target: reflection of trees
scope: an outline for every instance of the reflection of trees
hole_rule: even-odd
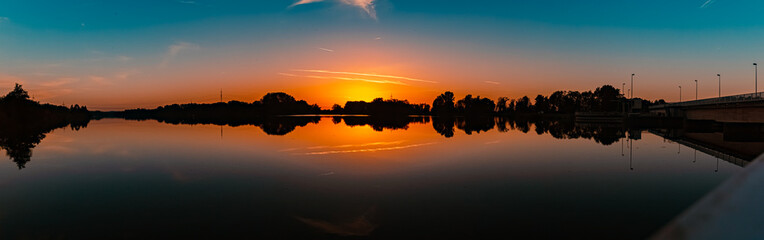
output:
[[[131,119],[134,120],[143,120],[152,119],[164,123],[176,125],[180,124],[191,125],[203,124],[236,126],[243,126],[247,125],[260,127],[267,135],[285,135],[293,131],[298,127],[303,127],[311,123],[317,123],[321,120],[319,116],[282,116],[284,117],[272,116],[247,118],[233,119],[229,119],[222,117],[212,117],[189,119],[165,118],[159,116],[152,118]]]
[[[478,133],[488,131],[495,128],[502,132],[506,132],[510,130],[517,130],[526,133],[530,132],[532,125],[536,135],[548,134],[555,138],[562,139],[576,139],[581,138],[588,139],[592,139],[604,145],[609,145],[626,136],[624,126],[616,125],[579,125],[570,120],[564,119],[530,118],[478,117],[463,118],[453,117],[433,117],[433,121],[432,125],[435,131],[448,138],[453,137],[456,129],[460,130],[469,135],[473,133]]]
[[[548,134],[557,139],[576,139],[581,138],[588,139],[592,139],[604,145],[609,145],[614,143],[626,136],[624,127],[620,125],[608,125],[594,124],[588,125],[576,124],[572,121],[565,119],[554,119],[532,118],[528,119],[513,119],[499,122],[507,122],[511,129],[514,121],[515,128],[526,133],[530,131],[530,125],[535,126],[535,132],[540,135],[543,134]]]
[[[455,121],[453,117],[433,117],[432,120],[432,124],[435,131],[444,136],[447,138],[453,137],[454,135],[454,129]]]
[[[401,129],[405,130],[408,129],[410,123],[426,123],[430,121],[430,117],[421,117],[399,116],[394,116],[346,116],[341,117],[344,121],[347,126],[363,126],[368,125],[376,131],[382,131],[385,129],[396,130]],[[336,124],[340,121],[335,121]]]
[[[280,118],[271,118],[263,122],[260,126],[265,133],[269,135],[277,135],[282,136],[287,134],[295,130],[297,126],[303,127],[310,123],[317,123],[320,121],[320,117],[284,117]]]
[[[484,132],[488,131],[492,129],[496,126],[496,120],[492,117],[469,117],[465,118],[461,117],[433,117],[433,127],[437,132],[446,137],[449,138],[454,136],[455,128],[463,131],[470,136],[473,132],[477,133]]]

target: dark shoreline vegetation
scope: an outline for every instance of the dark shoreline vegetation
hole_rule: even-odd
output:
[[[31,99],[22,86],[17,84],[14,89],[0,100],[0,146],[21,170],[31,158],[33,149],[53,129],[69,127],[75,131],[86,127],[91,119],[122,118],[129,120],[155,120],[159,122],[173,124],[205,124],[235,126],[249,125],[260,127],[267,135],[285,135],[300,127],[319,122],[322,116],[330,114],[334,124],[343,123],[348,126],[369,126],[376,131],[407,129],[411,123],[426,124],[432,122],[433,130],[447,138],[453,137],[458,130],[469,135],[496,129],[501,132],[516,130],[528,133],[534,125],[536,134],[549,134],[558,139],[573,139],[580,138],[591,139],[604,145],[609,145],[626,136],[627,129],[626,125],[579,125],[574,123],[573,113],[580,111],[595,112],[624,111],[624,107],[629,101],[622,96],[618,90],[609,85],[582,93],[557,91],[548,97],[540,95],[536,97],[533,105],[527,96],[516,100],[500,98],[495,102],[487,98],[467,96],[457,101],[452,92],[446,92],[436,97],[432,106],[425,104],[411,104],[404,100],[378,98],[371,102],[349,101],[343,107],[336,104],[329,110],[324,110],[303,100],[298,100],[285,93],[268,93],[261,100],[250,103],[232,101],[225,103],[168,105],[152,109],[134,109],[117,112],[88,111],[87,107],[76,105],[68,107],[40,103]],[[660,103],[664,101],[651,102],[640,100],[646,105]]]
[[[15,89],[0,99],[0,148],[6,151],[6,154],[17,164],[20,169],[25,167],[25,165],[31,158],[31,149],[41,142],[45,135],[55,129],[69,126],[74,130],[78,130],[87,126],[92,116],[85,106],[74,105],[70,107],[58,106],[47,104],[40,104],[39,102],[31,100],[27,91],[23,90],[20,84],[16,84]]]
[[[268,93],[259,100],[251,103],[235,101],[212,103],[195,103],[166,105],[153,109],[131,109],[123,111],[109,112],[94,111],[94,117],[99,118],[115,117],[138,120],[153,119],[174,123],[195,122],[228,122],[232,123],[262,119],[274,116],[293,115],[317,115],[322,114],[363,115],[381,117],[393,117],[416,115],[451,116],[471,117],[478,116],[551,115],[571,115],[577,112],[629,112],[628,106],[634,101],[624,97],[619,90],[609,85],[605,85],[593,91],[580,92],[576,91],[557,91],[548,96],[538,95],[532,100],[527,96],[517,99],[501,97],[496,101],[469,94],[458,100],[453,93],[448,91],[436,97],[431,104],[412,104],[406,100],[377,98],[370,102],[360,101],[348,101],[342,106],[334,104],[331,109],[321,109],[317,104],[311,104],[304,100],[298,100],[284,92]],[[662,99],[653,102],[635,98],[645,106],[666,103]]]

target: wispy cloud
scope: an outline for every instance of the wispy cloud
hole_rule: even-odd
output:
[[[710,5],[714,3],[715,3],[716,0],[707,0],[699,7],[702,8],[706,8]]]
[[[9,85],[11,86],[15,83],[24,84],[25,80],[21,78],[16,76],[0,73],[0,88],[4,88],[8,86]]]
[[[291,8],[300,5],[313,3],[318,2],[323,2],[323,0],[300,0],[296,2],[288,7],[289,8]]]
[[[200,4],[195,1],[189,1],[179,0],[176,2],[184,4],[196,5],[198,5]]]
[[[342,0],[342,2],[349,5],[356,6],[362,9],[373,19],[377,20],[376,9],[375,11],[374,1],[376,0]]]
[[[408,84],[398,81],[384,80],[357,78],[346,77],[328,76],[303,75],[290,74],[288,73],[279,73],[279,75],[291,77],[313,78],[316,79],[331,79],[349,81],[358,81],[374,83],[386,84],[390,84],[403,85],[408,86]]]
[[[301,69],[297,69],[293,71],[306,72],[319,73],[328,74],[349,75],[360,76],[373,77],[384,78],[404,80],[410,81],[430,83],[438,83],[434,81],[432,81],[419,79],[407,77],[399,76],[388,75],[376,74],[361,73],[351,72],[331,71],[325,70],[311,70]]]
[[[101,84],[105,83],[107,79],[105,77],[99,76],[90,76],[88,77],[92,83]]]
[[[63,78],[59,78],[55,80],[39,83],[38,85],[42,87],[53,88],[60,87],[69,84],[74,83],[79,81],[79,78],[67,77]]]
[[[0,23],[8,22],[9,20],[9,18],[7,17],[0,17]]]
[[[499,82],[491,81],[484,81],[484,83],[492,84],[496,85],[501,84]]]
[[[121,71],[114,74],[114,78],[121,80],[124,80],[130,77],[131,76],[139,74],[140,72],[136,70],[128,70],[126,71]]]
[[[336,2],[347,5],[354,6],[360,8],[370,17],[375,20],[377,20],[377,16],[374,3],[377,0],[333,0]],[[326,0],[299,0],[287,8],[292,8],[296,6],[301,5],[319,2],[323,2]]]
[[[334,52],[334,50],[326,48],[317,48],[320,50],[328,52]]]
[[[166,52],[162,61],[158,67],[162,68],[166,67],[168,63],[174,59],[177,55],[184,51],[191,50],[197,50],[201,48],[198,45],[186,42],[177,42],[169,46],[167,52]]]

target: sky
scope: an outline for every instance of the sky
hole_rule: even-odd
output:
[[[764,0],[659,0],[623,1],[601,0],[579,1],[540,0],[534,1],[494,0],[450,1],[422,0],[115,0],[46,1],[39,0],[0,0],[0,92],[6,92],[19,82],[39,101],[65,105],[80,104],[99,111],[193,102],[218,102],[222,91],[224,100],[255,101],[268,92],[282,91],[326,108],[352,100],[371,100],[377,97],[406,99],[414,103],[430,103],[441,92],[452,91],[460,98],[467,94],[491,98],[548,95],[557,90],[589,90],[607,84],[630,91],[630,76],[634,72],[634,97],[677,101],[681,85],[684,100],[693,99],[696,78],[699,98],[716,97],[719,91],[717,73],[722,75],[722,95],[730,95],[755,92],[754,63],[764,55]]]

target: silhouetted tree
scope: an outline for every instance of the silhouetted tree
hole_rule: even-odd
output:
[[[506,97],[499,97],[496,103],[496,108],[495,110],[497,113],[504,114],[507,112],[508,103],[509,99]]]
[[[452,92],[448,91],[438,96],[437,96],[432,105],[432,114],[437,115],[453,115],[455,112],[455,96]]]

